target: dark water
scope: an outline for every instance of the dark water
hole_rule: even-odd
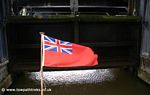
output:
[[[65,71],[45,72],[44,73],[44,87],[46,87],[47,91],[44,92],[44,95],[150,95],[150,86],[146,84],[133,75],[129,72],[122,69],[101,69],[97,70],[91,70]],[[40,92],[36,90],[40,89],[40,73],[38,72],[34,72],[30,73],[26,72],[26,73],[19,76],[14,82],[10,88],[11,89],[20,89],[17,91],[10,91],[5,93],[5,95],[40,95]],[[33,89],[37,91],[30,91],[27,89]],[[22,90],[23,88],[24,92],[20,91],[21,88]],[[27,90],[29,91],[24,91]]]

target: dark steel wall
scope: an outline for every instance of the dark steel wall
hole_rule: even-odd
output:
[[[93,20],[97,18],[92,16],[91,15],[90,18],[85,17],[81,17],[73,18],[69,20],[53,19],[52,18],[46,19],[35,19],[31,17],[32,18],[22,19],[22,20],[16,17],[14,20],[10,18],[8,23],[7,26],[7,31],[9,43],[9,54],[11,63],[15,65],[19,65],[20,63],[20,66],[24,64],[29,67],[33,67],[31,65],[39,66],[40,62],[40,37],[39,32],[43,31],[44,33],[48,35],[59,39],[77,43],[86,45],[91,47],[99,56],[99,67],[102,68],[102,64],[104,67],[119,66],[136,66],[139,64],[140,34],[141,30],[141,26],[140,19],[136,19],[133,17],[129,17],[130,19],[122,17],[121,16],[119,20],[118,17],[106,17],[99,19],[102,16],[98,16],[97,20]]]
[[[29,69],[31,67],[32,70],[32,65],[37,66],[41,65],[40,64],[40,37],[39,32],[44,32],[48,35],[59,39],[77,43],[86,45],[91,47],[99,56],[99,67],[105,66],[109,67],[114,66],[137,66],[139,63],[140,41],[141,25],[140,18],[139,18],[135,16],[134,17],[130,16],[119,16],[121,17],[111,16],[90,15],[82,16],[84,15],[75,16],[69,15],[71,16],[63,16],[59,15],[57,16],[43,17],[39,18],[33,17],[20,17],[16,16],[12,17],[9,18],[7,24],[7,33],[9,52],[9,57],[11,65],[10,67],[15,65],[19,66],[19,67],[15,67],[15,69],[20,67],[25,68]],[[128,5],[127,0],[106,0],[108,1],[100,0],[94,0],[94,2],[91,1],[93,0],[88,0],[85,2],[84,0],[80,0],[79,4],[84,5],[91,5],[89,4],[97,5],[95,4],[101,5],[99,4],[111,6],[115,5],[126,6]],[[69,1],[70,0],[62,0],[64,1],[58,0],[51,0],[55,4],[57,5],[62,4],[67,5]],[[23,6],[27,4],[31,4],[33,3],[27,0],[21,0],[24,2],[19,2],[20,4],[18,4]],[[40,4],[39,0],[34,2],[35,5]],[[16,0],[16,2],[18,1],[22,1],[20,0]],[[39,69],[36,66],[36,70]],[[93,3],[96,2],[98,3]]]

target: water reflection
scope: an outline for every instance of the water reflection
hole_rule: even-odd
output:
[[[45,84],[57,85],[66,84],[74,84],[79,83],[77,84],[93,83],[97,83],[99,82],[112,80],[114,76],[111,71],[110,69],[101,69],[99,70],[84,70],[68,71],[59,71],[47,72],[43,72],[44,76],[44,80]],[[40,80],[40,73],[38,72],[31,72],[33,73],[28,73],[30,79],[37,82],[38,84]]]
[[[150,95],[150,88],[137,79],[138,78],[134,76],[133,77],[131,73],[123,69],[101,69],[97,70],[89,70],[69,71],[62,71],[44,72],[44,84],[45,82],[44,88],[50,89],[53,91],[49,92],[45,92],[44,95],[100,95],[98,94],[105,95]],[[10,88],[14,89],[15,88],[40,88],[40,73],[38,72],[32,72],[28,73],[20,74],[20,76],[16,78]],[[34,92],[6,92],[5,95],[28,95],[32,94],[33,95],[40,95],[40,92],[38,92],[32,91]]]

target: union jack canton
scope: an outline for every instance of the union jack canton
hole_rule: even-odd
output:
[[[59,40],[48,36],[44,35],[44,50],[50,51],[53,52],[59,52],[65,54],[72,54],[72,50],[73,52],[72,47],[72,43],[70,42]]]

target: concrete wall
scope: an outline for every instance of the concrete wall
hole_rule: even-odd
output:
[[[8,62],[8,55],[7,50],[6,31],[5,23],[6,19],[5,21],[7,13],[6,9],[7,10],[6,6],[7,4],[7,0],[1,0],[0,3],[0,95],[2,95],[3,91],[4,93],[3,89],[8,88],[11,84],[12,83],[11,76],[8,72],[7,66]]]
[[[10,74],[8,73],[7,66],[8,61],[4,61],[6,62],[0,63],[0,95],[2,95],[4,93],[4,89],[8,88],[12,83],[12,79]]]
[[[138,75],[141,79],[150,84],[150,0],[141,0],[140,5],[140,14],[139,12],[140,16],[144,17],[143,18],[143,25],[142,38],[142,42],[141,57],[141,66],[139,70],[139,74]]]

